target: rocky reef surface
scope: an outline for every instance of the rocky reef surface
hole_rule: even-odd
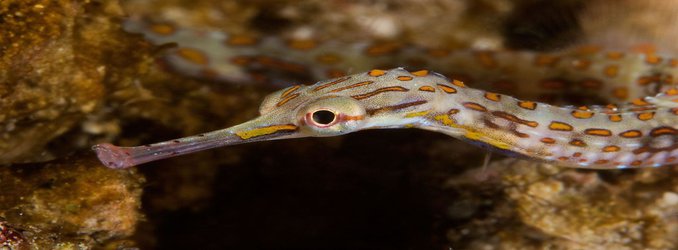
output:
[[[399,38],[414,44],[463,48],[520,48],[547,50],[565,46],[579,36],[591,41],[608,41],[617,34],[605,28],[594,10],[615,8],[604,1],[560,1],[488,0],[326,1],[322,0],[246,1],[172,0],[168,1],[64,0],[0,0],[0,224],[0,246],[12,249],[220,248],[521,249],[677,249],[678,240],[678,169],[674,167],[633,170],[595,171],[571,169],[493,156],[491,165],[482,169],[484,153],[440,134],[417,130],[368,131],[335,138],[316,138],[261,143],[213,150],[147,164],[135,170],[111,170],[101,166],[88,147],[99,142],[136,145],[189,135],[233,125],[256,116],[259,103],[274,87],[206,82],[179,76],[161,69],[155,59],[163,49],[149,45],[141,36],[123,32],[120,22],[129,15],[172,20],[183,27],[287,36],[311,30],[315,36],[353,41]],[[609,15],[608,22],[645,30],[648,35],[659,34],[656,30],[670,30],[663,21],[636,22],[651,13],[658,17],[669,15],[675,8],[651,8],[633,1],[619,1],[618,7],[640,10],[631,16]],[[553,18],[577,18],[575,22]]]

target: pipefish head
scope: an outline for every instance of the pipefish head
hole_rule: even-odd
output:
[[[335,136],[365,129],[401,127],[416,124],[419,116],[425,115],[435,101],[438,96],[434,94],[436,83],[446,83],[447,79],[437,74],[426,71],[409,72],[401,68],[389,70],[376,70],[319,82],[310,86],[294,86],[271,94],[265,99],[260,108],[261,116],[282,116],[286,114],[289,122],[299,127],[299,136]]]
[[[95,145],[94,149],[102,163],[113,168],[124,168],[147,162],[215,147],[262,141],[292,138],[336,136],[365,129],[380,128],[396,128],[419,123],[421,117],[429,111],[436,95],[432,95],[436,81],[443,83],[447,78],[425,71],[409,72],[401,68],[389,70],[376,70],[319,82],[313,85],[305,86],[298,85],[275,92],[267,96],[260,107],[260,117],[229,128],[189,137],[137,147],[119,147],[108,144]],[[409,91],[416,87],[420,91]]]

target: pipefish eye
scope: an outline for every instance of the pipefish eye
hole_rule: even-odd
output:
[[[335,122],[337,121],[337,116],[335,112],[328,110],[321,109],[323,110],[318,110],[311,113],[311,121],[310,121],[313,125],[320,126],[327,126],[331,125]]]
[[[361,128],[365,122],[365,110],[361,103],[350,97],[327,97],[311,102],[299,110],[298,119],[303,130],[313,136],[331,136],[343,134],[355,131]]]

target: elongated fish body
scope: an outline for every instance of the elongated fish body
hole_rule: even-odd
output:
[[[269,95],[260,107],[260,117],[230,128],[165,142],[136,147],[119,147],[103,143],[94,147],[103,163],[111,168],[125,168],[146,162],[215,147],[267,140],[319,136],[335,136],[366,129],[393,128],[417,128],[444,133],[456,138],[492,147],[508,153],[566,166],[589,168],[606,168],[653,167],[675,163],[678,159],[678,94],[673,77],[677,65],[676,60],[651,53],[623,53],[588,47],[557,53],[545,54],[521,51],[451,51],[406,47],[396,44],[366,44],[342,45],[336,42],[322,44],[315,41],[286,41],[274,38],[257,39],[227,35],[223,33],[202,33],[204,39],[187,39],[197,33],[178,29],[172,25],[127,22],[126,29],[143,33],[151,41],[158,44],[173,42],[178,44],[164,59],[177,71],[188,76],[235,81],[257,80],[257,74],[268,71],[294,73],[311,72],[312,78],[330,77],[311,85],[294,85]],[[557,100],[562,94],[595,95],[615,104],[603,106],[556,106],[532,100]],[[375,69],[350,75],[338,68],[367,69],[377,65],[402,64],[411,65],[411,61],[436,70],[441,69],[445,75],[426,70],[410,71],[400,68],[385,70]],[[472,88],[459,78],[501,92],[520,95],[521,99],[502,94]]]
[[[658,84],[671,83],[677,60],[646,53],[625,53],[617,51],[610,51],[591,45],[554,53],[537,53],[530,51],[503,51],[453,50],[412,46],[397,41],[350,43],[335,41],[320,41],[309,39],[283,39],[271,36],[259,37],[229,34],[215,31],[199,31],[183,29],[169,23],[153,23],[130,19],[125,22],[125,29],[130,32],[143,34],[148,41],[158,45],[173,43],[177,46],[168,50],[163,57],[165,63],[173,70],[183,75],[210,80],[246,83],[265,82],[284,87],[303,78],[310,83],[376,68],[389,68],[407,66],[415,68],[432,70],[477,88],[488,89],[533,100],[550,101],[561,101],[563,96],[596,96],[613,103],[626,101],[656,94]]]

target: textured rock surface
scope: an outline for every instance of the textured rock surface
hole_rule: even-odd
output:
[[[88,246],[115,238],[131,236],[141,215],[138,210],[140,205],[142,177],[134,171],[117,171],[101,168],[99,163],[93,156],[68,158],[44,164],[18,165],[0,168],[0,181],[3,187],[0,197],[0,216],[6,219],[7,223],[23,230],[23,233],[34,247],[41,249],[51,249],[57,246],[77,245]]]
[[[448,179],[448,188],[456,190],[477,188],[478,184],[468,180],[478,179],[478,176],[490,176],[488,182],[495,185],[502,199],[486,201],[492,204],[489,214],[493,215],[466,223],[448,231],[448,238],[454,241],[466,242],[468,247],[479,248],[499,245],[512,249],[673,249],[678,248],[678,240],[673,237],[678,231],[678,221],[675,217],[678,207],[678,183],[675,179],[677,168],[673,167],[635,171],[597,171],[569,169],[562,169],[548,165],[510,159],[493,163],[489,168],[483,171],[473,170],[464,175]],[[461,204],[473,204],[484,203],[481,197],[466,197],[450,207],[455,208]]]
[[[95,112],[113,88],[126,83],[121,73],[140,60],[122,52],[131,50],[135,44],[127,42],[127,35],[120,30],[119,19],[122,13],[116,1],[28,1],[11,0],[0,2],[0,76],[0,163],[29,162],[48,159],[73,149],[87,147],[87,141],[75,139],[87,115]],[[49,147],[48,143],[67,132],[75,133],[57,146]]]

